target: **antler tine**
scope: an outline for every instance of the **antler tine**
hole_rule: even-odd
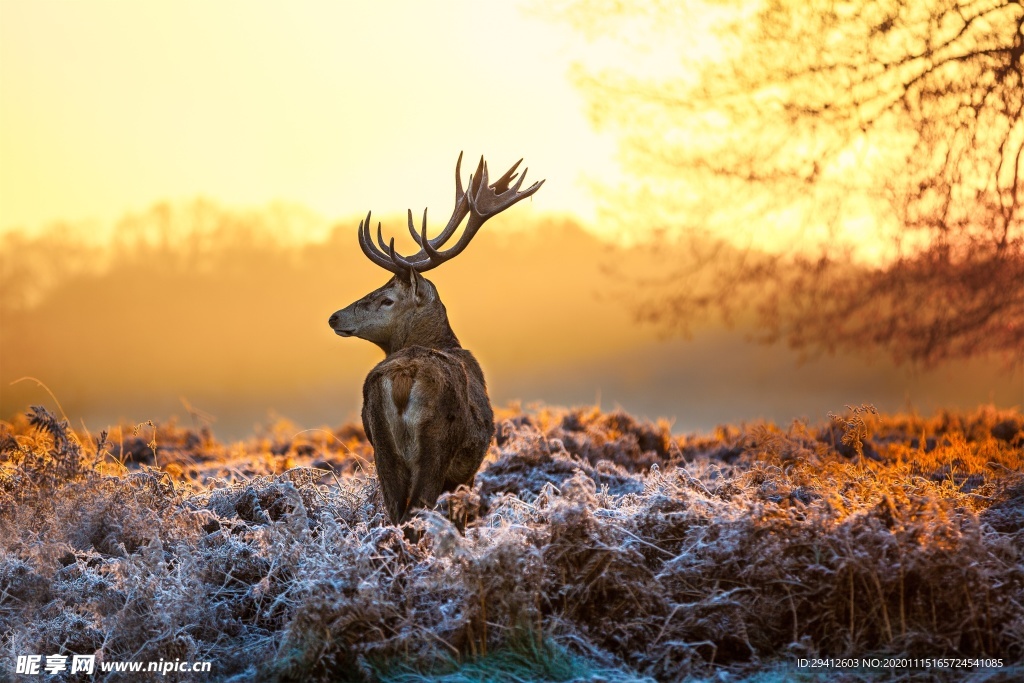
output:
[[[408,211],[408,229],[413,238],[421,248],[424,244],[421,240],[420,235],[415,228],[411,210],[410,208]],[[424,237],[426,233],[427,213],[426,207],[424,210],[422,222],[422,230]]]
[[[394,240],[393,236],[390,240],[388,248],[388,255],[395,265],[407,271],[410,270],[420,270],[416,265],[408,261],[400,255],[395,252],[394,245]]]
[[[486,162],[482,154],[477,167],[474,173],[470,175],[469,188],[469,195],[471,196],[479,192],[480,187],[486,186],[487,168]],[[474,178],[476,178],[476,182],[474,185]]]
[[[427,237],[426,232],[426,222],[425,218],[422,227],[422,238],[419,240],[423,250],[427,256],[429,261],[435,265],[442,263],[444,259],[441,257],[440,253],[435,250],[434,246]]]
[[[360,222],[358,236],[361,249],[368,259],[377,265],[389,271],[397,274],[400,273],[399,266],[384,253],[376,248],[373,243],[369,228],[370,222],[371,212],[368,212],[366,219]]]
[[[431,246],[437,248],[443,245],[453,234],[469,212],[469,207],[467,194],[462,185],[460,168],[462,157],[462,153],[460,152],[456,170],[456,183],[457,187],[456,191],[455,204],[452,215],[445,227],[435,238],[431,239]],[[469,189],[472,193],[473,176],[470,175]]]
[[[499,194],[505,192],[508,188],[508,183],[515,178],[515,171],[522,162],[524,160],[521,158],[504,174],[492,185],[493,189]],[[529,170],[524,168],[523,177],[525,177],[526,170]],[[522,180],[520,177],[520,184]]]
[[[521,194],[523,198],[530,196],[538,190],[544,183],[546,179],[534,182],[534,184],[525,190],[519,193],[519,189],[525,180],[528,168],[523,170],[523,172],[516,184],[511,188],[514,192]]]
[[[507,209],[519,201],[532,195],[540,188],[545,181],[543,180],[536,182],[524,191],[520,192],[519,189],[525,180],[528,169],[524,169],[516,184],[507,189],[507,183],[515,176],[511,174],[517,164],[490,187],[482,188],[470,198],[471,222],[479,216],[483,221]],[[502,189],[503,183],[506,187]]]
[[[384,242],[382,234],[382,226],[380,222],[378,222],[377,235],[376,234],[377,244],[379,245],[382,252],[387,253],[388,245]]]
[[[463,155],[461,151],[456,165],[456,197],[455,208],[448,223],[438,236],[432,239],[427,238],[427,210],[425,209],[419,234],[416,230],[411,210],[408,210],[408,230],[421,249],[415,254],[405,258],[394,250],[394,237],[388,244],[384,243],[381,226],[378,222],[377,239],[379,250],[373,242],[369,227],[370,215],[359,225],[359,239],[362,250],[373,262],[396,274],[406,273],[409,269],[423,273],[453,258],[463,251],[486,220],[505,210],[524,198],[531,196],[544,184],[544,180],[536,182],[525,190],[520,191],[529,169],[524,169],[514,184],[510,185],[515,178],[522,158],[492,184],[488,184],[489,172],[486,161],[481,157],[476,170],[469,178],[468,187],[464,191],[461,179],[461,163]],[[471,216],[463,233],[452,247],[443,251],[439,249],[452,235],[467,215]]]
[[[421,230],[417,232],[411,210],[407,210],[407,226],[411,235],[420,248],[420,252],[408,257],[402,257],[396,254],[400,260],[399,267],[414,267],[419,270],[429,269],[441,263],[437,249],[449,240],[469,212],[469,197],[463,187],[461,179],[461,162],[464,154],[460,152],[456,166],[456,198],[454,211],[447,225],[436,237],[428,240],[426,236],[427,209],[424,210]],[[475,175],[470,175],[468,186],[469,192],[478,192],[480,185],[477,179],[486,176],[484,159],[481,155]],[[389,245],[385,244],[379,225],[377,240],[380,247],[380,258],[387,258],[390,254]],[[424,246],[428,241],[430,246]]]
[[[420,234],[416,232],[412,216],[411,210],[408,210],[408,227],[412,236],[421,249],[418,253],[406,258],[399,255],[397,258],[402,264],[422,270],[422,261],[418,261],[418,257],[422,255],[426,256],[428,261],[433,262],[440,256],[432,242],[436,241],[440,242],[443,234],[433,241],[427,238],[427,208],[424,211]],[[390,248],[391,255],[394,255],[393,248],[394,241],[392,237]],[[436,261],[439,263],[444,261]]]
[[[453,234],[469,212],[469,205],[467,193],[463,187],[461,179],[461,162],[464,155],[461,151],[457,160],[455,177],[456,183],[455,207],[452,215],[445,227],[438,235],[430,240],[431,245],[435,250],[443,245]],[[470,175],[468,187],[470,192],[475,192],[474,188],[475,178],[480,176],[485,162],[482,155],[475,175]],[[421,235],[416,233],[410,210],[408,223],[410,231],[419,246],[423,249],[423,244],[420,239]],[[423,224],[425,229],[427,209],[424,210]],[[424,229],[421,234],[426,235]]]
[[[488,187],[488,182],[489,178],[488,171],[488,167],[486,161],[484,161],[482,156],[481,160],[482,170],[479,174],[478,186],[471,198],[471,199],[476,196],[486,188]]]
[[[479,185],[475,191],[467,195],[467,201],[469,205],[470,217],[463,233],[454,246],[430,258],[430,268],[453,258],[463,251],[486,220],[535,193],[543,185],[544,180],[536,182],[524,191],[518,192],[525,179],[528,168],[524,170],[515,185],[511,188],[506,187],[514,176],[516,169],[522,160],[515,164],[490,187],[486,183],[488,171],[486,162],[481,161]],[[421,272],[425,268],[417,267]],[[474,187],[471,179],[470,188]]]
[[[460,151],[455,170],[456,191],[455,203],[457,207],[465,194],[461,181],[461,163],[463,155],[463,151]]]

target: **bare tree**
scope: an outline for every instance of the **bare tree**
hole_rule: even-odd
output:
[[[624,165],[634,180],[630,209],[667,199],[673,215],[659,217],[665,227],[684,227],[685,240],[697,255],[648,279],[634,302],[638,317],[680,330],[707,315],[753,310],[766,339],[784,339],[797,348],[885,349],[897,359],[932,363],[996,352],[1018,361],[1024,348],[1024,119],[1024,8],[1019,0],[780,0],[691,3],[652,2],[633,4],[594,0],[570,1],[566,15],[579,29],[592,30],[596,23],[629,21],[651,32],[684,24],[701,9],[730,14],[718,29],[717,56],[698,61],[697,77],[650,75],[613,68],[580,70],[577,78],[591,102],[594,122],[619,134]],[[781,225],[801,227],[799,242],[772,249],[764,233]],[[692,55],[682,40],[676,49],[681,59]]]

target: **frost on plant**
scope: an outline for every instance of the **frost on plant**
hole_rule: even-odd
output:
[[[455,490],[412,521],[415,536],[387,523],[372,467],[372,452],[358,427],[304,431],[281,424],[233,447],[174,424],[153,424],[135,435],[130,425],[93,439],[39,408],[0,427],[0,627],[3,671],[12,671],[16,654],[95,654],[105,660],[213,661],[211,680],[270,681],[417,680],[503,670],[510,680],[674,680],[756,672],[799,656],[879,655],[1001,657],[1009,664],[1024,659],[1024,581],[1024,461],[1024,418],[1014,412],[943,413],[931,418],[881,415],[864,405],[824,425],[724,427],[713,435],[672,435],[667,426],[594,410],[509,410],[500,415],[498,434],[473,487]]]

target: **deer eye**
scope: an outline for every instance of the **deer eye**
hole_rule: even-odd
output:
[[[394,302],[392,299],[386,297],[381,301],[381,305],[386,307],[388,306],[392,306]]]

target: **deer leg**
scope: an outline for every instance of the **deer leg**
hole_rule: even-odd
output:
[[[374,452],[377,473],[386,510],[389,518],[393,524],[400,524],[405,518],[409,505],[410,473],[406,465],[393,449],[389,439],[379,439]]]
[[[432,508],[443,491],[443,476],[434,468],[420,466],[413,474],[409,498],[411,507],[422,508]]]
[[[406,516],[409,505],[410,473],[407,464],[403,459],[389,423],[384,401],[388,399],[380,395],[379,391],[374,390],[365,394],[363,416],[364,428],[374,448],[374,458],[382,495],[389,519],[394,524],[400,524]]]
[[[436,432],[436,425],[432,425],[429,420],[425,420],[414,426],[412,444],[411,460],[414,464],[410,484],[410,506],[417,508],[432,508],[442,492],[445,480],[443,446]]]
[[[406,518],[410,502],[409,494],[410,488],[410,473],[404,462],[387,448],[376,448],[375,457],[381,490],[388,516],[393,524],[401,524]]]

